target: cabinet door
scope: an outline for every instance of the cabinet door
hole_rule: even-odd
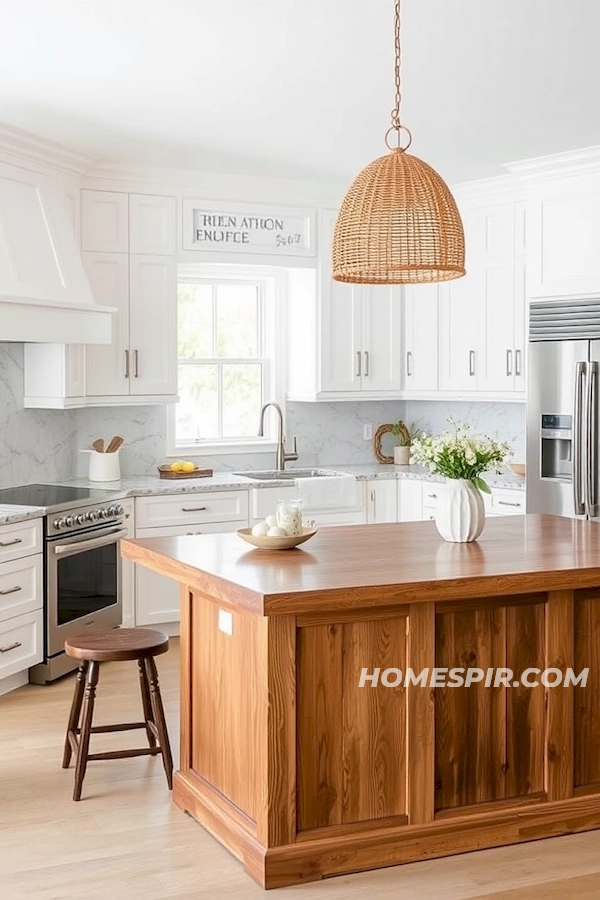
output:
[[[543,185],[534,191],[528,211],[529,228],[531,247],[531,264],[528,268],[528,294],[532,297],[572,296],[591,294],[600,295],[600,255],[597,250],[600,243],[600,183],[597,175],[591,174]]]
[[[82,251],[124,253],[129,252],[129,226],[128,195],[125,193],[83,190],[81,198],[81,223]]]
[[[385,480],[374,479],[367,482],[367,524],[393,522],[397,522],[397,485],[395,479]]]
[[[515,216],[515,290],[514,319],[515,373],[514,388],[516,392],[526,393],[526,358],[528,327],[527,318],[527,297],[526,292],[527,270],[527,208],[524,202],[516,203]]]
[[[331,277],[331,246],[336,213],[326,209],[321,215],[320,257],[321,261],[320,282],[320,340],[321,370],[320,389],[325,392],[359,392],[361,388],[363,362],[361,341],[362,325],[362,299],[360,287],[333,281]]]
[[[404,294],[404,378],[403,385],[404,391],[418,393],[438,390],[438,370],[439,364],[438,341],[438,284],[421,284],[406,287]]]
[[[361,347],[363,354],[362,377],[362,390],[370,392],[399,392],[401,387],[401,292],[397,286],[368,285],[362,288],[362,330]]]
[[[479,390],[510,392],[514,391],[515,362],[515,207],[512,202],[481,209],[479,227],[483,240],[483,250],[480,265],[480,290],[478,294],[478,304],[481,317],[481,350],[477,385]]]
[[[180,584],[172,578],[156,573],[143,566],[134,564],[136,569],[135,578],[135,595],[136,625],[149,625],[178,622],[180,617]],[[136,538],[157,537],[233,532],[248,525],[245,519],[237,522],[221,523],[208,523],[201,525],[182,525],[165,528],[136,529]]]
[[[131,194],[129,198],[130,252],[136,254],[176,255],[176,201],[174,197],[139,194]]]
[[[176,361],[177,283],[176,262],[174,258],[133,254],[130,258],[130,394],[135,395],[175,395],[177,391],[177,376]]]
[[[419,521],[423,519],[422,491],[422,482],[419,480],[400,479],[397,483],[398,503],[398,521],[404,522],[409,521]]]
[[[84,264],[96,303],[117,308],[117,312],[113,317],[113,342],[109,345],[86,345],[86,395],[91,396],[121,396],[129,394],[129,380],[127,376],[128,363],[126,355],[129,351],[129,264],[127,255],[115,253],[97,253],[87,252],[83,254]]]
[[[440,389],[444,391],[464,392],[477,390],[477,378],[481,363],[478,350],[478,293],[481,288],[480,280],[481,236],[477,209],[461,210],[465,234],[467,259],[465,276],[456,280],[441,284],[439,288],[440,344]]]

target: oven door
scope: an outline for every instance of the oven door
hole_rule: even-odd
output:
[[[120,625],[122,620],[121,575],[121,561],[118,546],[119,539],[127,536],[127,530],[113,524],[108,528],[47,542],[46,583],[46,652],[49,657],[64,651],[64,640],[88,628],[99,630]]]

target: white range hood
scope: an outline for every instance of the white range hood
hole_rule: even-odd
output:
[[[94,301],[59,186],[49,177],[26,169],[0,164],[0,341],[109,344],[112,337],[113,308],[97,306]]]

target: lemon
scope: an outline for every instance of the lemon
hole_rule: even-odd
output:
[[[193,472],[195,468],[195,464],[193,462],[189,461],[183,461],[181,464],[181,471],[187,473]]]
[[[184,471],[183,467],[184,465],[183,461],[174,461],[170,466],[170,470],[173,472],[179,472]]]

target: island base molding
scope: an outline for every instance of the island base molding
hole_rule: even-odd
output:
[[[361,830],[351,830],[344,834],[330,834],[304,839],[299,836],[295,843],[269,848],[262,846],[250,829],[244,826],[241,814],[223,797],[219,803],[193,772],[177,772],[174,781],[173,800],[177,806],[192,816],[242,863],[247,874],[265,889],[281,888],[330,877],[531,841],[600,828],[600,794],[575,797],[564,801],[544,802],[519,801],[510,809],[503,804],[494,810],[438,820],[426,825],[384,827],[376,819],[370,829],[360,822]]]

